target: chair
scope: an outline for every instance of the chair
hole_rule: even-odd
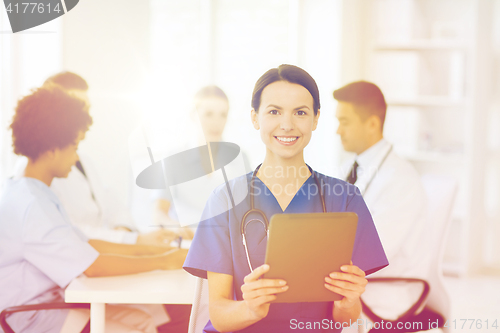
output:
[[[428,280],[432,288],[426,306],[431,309],[443,315],[444,318],[450,318],[451,312],[451,303],[449,294],[445,287],[442,271],[442,264],[448,236],[451,224],[451,212],[458,188],[457,180],[452,177],[427,174],[422,176],[422,182],[429,201],[429,216],[435,227],[433,236],[433,240],[437,254],[431,261],[432,268],[429,275]],[[444,331],[449,331],[445,327]]]
[[[197,278],[196,282],[195,293],[195,298],[193,302],[190,318],[189,325],[188,333],[201,333],[209,320],[209,315],[208,306],[209,302],[208,293],[208,280],[201,278]]]
[[[436,253],[430,263],[431,266],[426,280],[389,277],[368,279],[370,283],[390,283],[413,282],[422,283],[424,287],[421,295],[418,301],[407,311],[396,320],[387,320],[378,316],[372,312],[370,308],[362,301],[363,313],[370,319],[375,322],[382,321],[395,323],[400,322],[413,321],[421,316],[431,316],[441,319],[440,324],[445,323],[447,318],[450,318],[450,297],[444,285],[442,270],[442,264],[446,242],[451,223],[451,212],[457,191],[457,181],[452,177],[439,175],[427,174],[420,177],[428,199],[428,224],[430,228],[428,235],[432,249],[432,253]],[[439,327],[445,332],[449,331],[447,327]]]
[[[83,303],[68,303],[58,302],[56,303],[47,303],[26,305],[16,306],[7,308],[3,310],[0,314],[0,326],[5,333],[15,333],[11,327],[8,324],[6,320],[9,315],[19,312],[40,310],[63,309],[90,309],[90,305]],[[90,326],[88,322],[87,324],[81,332],[82,333],[90,333]]]

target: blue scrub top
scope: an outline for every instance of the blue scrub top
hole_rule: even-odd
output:
[[[244,277],[250,273],[240,231],[242,217],[250,208],[249,197],[234,208],[225,183],[214,190],[206,205],[203,216],[214,216],[213,212],[226,211],[220,215],[203,220],[199,225],[184,265],[184,269],[195,276],[207,278],[207,271],[233,275],[234,300],[242,300],[241,288]],[[355,212],[358,216],[358,223],[352,258],[353,264],[362,269],[367,275],[375,272],[388,265],[388,261],[386,257],[370,213],[359,191],[355,186],[341,180],[316,173],[318,180],[323,186],[323,192],[327,212]],[[321,322],[325,320],[332,320],[332,302],[312,302],[307,303],[272,303],[267,317],[239,332],[279,332],[296,331],[290,321],[294,319],[298,322]],[[262,210],[270,221],[272,215],[284,213],[322,213],[322,206],[316,183],[311,175],[302,186],[284,212],[275,197],[262,181],[255,176],[253,188],[255,207]],[[251,263],[254,268],[264,264],[267,240],[264,228],[260,223],[249,223],[246,234]],[[228,181],[231,192],[237,191],[239,187],[249,186],[252,172],[244,176]],[[217,332],[209,322],[203,332]],[[322,326],[317,330],[306,330],[310,332],[320,332]],[[327,332],[342,331],[333,329]]]
[[[59,200],[46,184],[34,178],[22,178],[17,180],[8,180],[0,198],[0,311],[11,306],[52,302],[64,302],[64,288],[76,277],[82,273],[95,261],[99,254],[93,247],[88,244],[88,239],[75,227],[71,224],[67,215]],[[16,332],[60,332],[69,310],[50,310],[50,314],[46,311],[22,312],[9,316],[7,321]]]

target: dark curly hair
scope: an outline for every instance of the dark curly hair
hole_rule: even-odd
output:
[[[83,100],[69,94],[65,90],[59,86],[54,84],[48,84],[34,90],[28,95],[19,100],[16,107],[14,117],[11,125],[14,153],[25,156],[35,161],[42,154],[50,150],[58,148],[62,149],[75,142],[80,132],[86,132],[92,123],[92,119],[88,112],[89,105]]]

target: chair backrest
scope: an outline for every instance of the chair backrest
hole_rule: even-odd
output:
[[[431,265],[428,279],[431,289],[426,306],[443,315],[446,320],[450,319],[451,304],[449,295],[445,287],[443,279],[442,266],[446,242],[451,223],[451,214],[458,187],[456,179],[450,176],[429,174],[425,174],[420,177],[428,198],[428,225],[430,226],[429,235],[433,239],[430,243],[432,247],[431,252],[436,254],[431,260]]]
[[[204,328],[209,320],[209,315],[208,306],[209,302],[208,293],[208,283],[207,279],[197,278],[195,290],[195,295],[190,316],[189,326],[188,333],[202,333]]]

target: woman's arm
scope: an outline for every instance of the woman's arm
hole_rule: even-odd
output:
[[[341,267],[342,272],[334,272],[325,278],[325,287],[331,291],[344,296],[342,300],[334,302],[333,313],[333,318],[336,322],[347,323],[351,323],[356,322],[361,312],[361,305],[360,298],[364,291],[367,281],[365,277],[365,273],[351,262],[351,265],[345,265]]]
[[[207,272],[209,289],[209,306],[210,318],[213,325],[219,332],[227,332],[241,330],[259,321],[267,316],[269,310],[270,302],[276,298],[275,294],[286,291],[288,288],[284,280],[272,279],[258,279],[269,270],[269,265],[262,265],[245,277],[244,284],[241,288],[243,295],[243,301],[237,301],[233,300],[233,276],[226,274]]]
[[[110,254],[131,256],[154,255],[161,254],[166,252],[172,249],[169,245],[166,244],[162,246],[152,245],[125,244],[115,243],[95,239],[91,239],[87,242],[101,254]]]
[[[166,253],[158,255],[146,256],[132,256],[113,254],[100,254],[97,258],[84,272],[85,276],[93,277],[112,276],[138,273],[160,269],[164,270],[171,269],[181,269],[187,254],[187,249],[174,249]]]

